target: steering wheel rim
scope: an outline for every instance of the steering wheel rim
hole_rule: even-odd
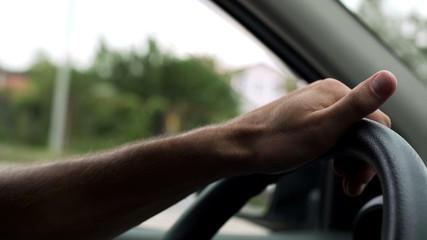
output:
[[[405,239],[425,239],[427,235],[427,229],[424,225],[425,215],[427,211],[427,191],[425,187],[427,183],[427,172],[424,163],[412,147],[399,135],[385,126],[370,120],[364,119],[353,126],[337,144],[333,149],[319,159],[329,159],[335,157],[356,159],[368,162],[375,170],[380,181],[383,193],[384,201],[382,228],[382,239],[388,240]],[[226,221],[235,213],[253,196],[260,192],[264,187],[278,179],[281,175],[251,175],[230,178],[221,181],[208,188],[198,200],[176,223],[168,232],[165,239],[169,240],[188,239],[210,239]]]

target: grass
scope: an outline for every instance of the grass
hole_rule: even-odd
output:
[[[57,159],[62,157],[58,154],[54,154],[48,151],[47,148],[29,146],[21,145],[13,145],[5,143],[0,143],[0,163],[5,164],[23,164],[37,162],[44,162],[51,161]]]

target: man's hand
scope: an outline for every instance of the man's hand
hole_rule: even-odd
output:
[[[103,152],[74,159],[0,173],[0,211],[2,215],[0,222],[0,239],[110,239],[145,220],[191,193],[218,179],[244,173],[263,172],[274,173],[288,171],[304,164],[329,150],[350,126],[366,116],[390,127],[390,119],[377,109],[396,89],[396,80],[390,72],[381,71],[351,90],[338,81],[331,79],[319,81],[263,107],[219,125],[208,126],[175,136],[140,141]],[[357,195],[362,191],[363,185],[370,181],[374,173],[368,166],[361,165],[354,168],[345,161],[335,163],[336,172],[344,178],[345,191],[351,195]]]
[[[240,146],[248,152],[251,160],[249,165],[253,168],[248,171],[257,172],[276,173],[290,170],[296,168],[321,155],[331,148],[344,133],[356,122],[366,117],[390,127],[391,123],[390,118],[378,109],[393,93],[396,88],[396,78],[389,71],[380,71],[361,83],[352,90],[337,80],[331,79],[321,80],[309,85],[267,105],[227,122],[225,126],[235,132],[235,137]],[[372,168],[365,164],[353,168],[345,162],[335,162],[334,167],[339,176],[343,176],[344,190],[348,195],[358,195],[375,174]]]

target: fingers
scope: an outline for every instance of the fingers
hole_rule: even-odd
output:
[[[343,189],[346,194],[350,196],[357,196],[361,194],[366,186],[372,179],[376,174],[374,169],[370,165],[365,162],[359,161],[355,161],[347,159],[335,159],[333,162],[333,166],[335,173],[339,176],[343,177]]]
[[[377,122],[382,124],[390,128],[391,126],[391,121],[389,117],[384,113],[380,110],[376,110],[376,111],[372,113],[367,116],[366,117]]]
[[[337,124],[334,126],[341,130],[345,130],[350,126],[364,117],[369,115],[373,119],[385,124],[390,125],[390,121],[386,115],[379,112],[375,112],[393,93],[395,91],[397,83],[396,79],[393,74],[387,71],[380,71],[361,83],[352,90],[328,109],[331,119],[330,123]]]
[[[378,109],[393,93],[396,89],[397,81],[393,74],[387,71],[380,71],[361,83],[326,110],[330,118],[330,123],[334,125],[336,131],[343,132],[356,122],[365,117],[367,117],[389,127],[391,126],[390,118]],[[334,168],[337,174],[343,177],[343,189],[346,194],[350,196],[357,196],[361,194],[366,186],[375,175],[374,169],[366,163],[358,161],[342,160],[334,161]]]

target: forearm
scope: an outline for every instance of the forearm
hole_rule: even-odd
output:
[[[239,159],[246,158],[247,151],[235,144],[233,131],[220,131],[221,127],[206,127],[192,132],[168,138],[139,142],[98,154],[67,161],[1,174],[0,189],[1,232],[15,237],[26,233],[34,238],[38,233],[43,239],[60,237],[81,238],[87,236],[91,238],[104,238],[115,235],[139,223],[191,193],[220,178],[241,173],[238,167]]]
[[[256,110],[233,119],[221,125],[206,127],[184,134],[168,138],[140,142],[76,160],[61,162],[33,168],[0,174],[0,238],[4,239],[9,233],[15,240],[27,233],[27,238],[79,238],[108,238],[134,226],[194,191],[214,181],[224,177],[255,172],[274,173],[282,172],[297,168],[327,151],[353,123],[366,116],[390,126],[390,119],[377,109],[396,89],[396,80],[391,73],[379,72],[360,84],[352,90],[333,79],[316,82]],[[361,182],[355,181],[347,191],[353,195],[359,194],[360,190],[354,191]],[[385,88],[378,93],[372,86]],[[352,179],[350,174],[344,173],[344,179]]]

